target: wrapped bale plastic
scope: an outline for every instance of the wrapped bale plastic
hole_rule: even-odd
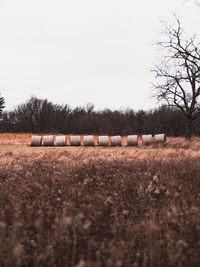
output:
[[[81,140],[80,136],[70,136],[70,146],[80,146],[81,142]]]
[[[56,146],[66,146],[66,136],[57,136],[56,139]]]
[[[152,143],[152,135],[150,134],[148,135],[142,135],[142,144],[146,146],[147,145],[151,145]]]
[[[83,142],[84,146],[94,146],[94,136],[84,136],[83,138]]]
[[[111,139],[111,145],[114,146],[121,146],[121,136],[112,136]]]
[[[41,146],[42,142],[42,137],[40,136],[32,136],[31,141],[31,146]]]
[[[99,136],[98,139],[98,145],[101,146],[108,146],[109,144],[109,140],[108,136]]]
[[[155,144],[156,143],[162,143],[166,142],[166,135],[164,134],[156,134],[154,137]]]
[[[138,136],[136,135],[128,135],[127,138],[127,142],[128,146],[138,146]]]
[[[52,136],[44,136],[43,139],[43,145],[46,146],[53,146],[54,144],[54,136],[50,135]]]

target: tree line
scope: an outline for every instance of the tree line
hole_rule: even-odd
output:
[[[1,127],[1,132],[26,132],[39,133],[86,134],[126,135],[133,134],[148,134],[165,133],[169,136],[183,136],[185,133],[185,117],[179,109],[165,106],[161,106],[155,109],[146,111],[142,110],[135,111],[131,109],[119,110],[114,110],[107,109],[96,111],[93,104],[88,104],[83,107],[79,106],[72,109],[69,105],[61,105],[55,104],[45,99],[39,99],[35,97],[31,97],[28,101],[19,105],[18,107],[11,111],[4,111],[2,114],[2,118],[0,123]],[[200,135],[200,119],[198,119],[193,127],[192,131],[194,135]]]

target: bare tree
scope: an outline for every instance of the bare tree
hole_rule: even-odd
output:
[[[166,101],[168,105],[179,108],[183,113],[186,119],[186,124],[185,137],[190,140],[192,133],[192,127],[194,122],[200,115],[200,44],[197,39],[197,36],[187,37],[182,28],[179,19],[175,18],[175,24],[174,26],[162,21],[164,29],[163,33],[164,37],[163,40],[156,43],[157,47],[161,49],[160,52],[161,54],[160,61],[152,70],[155,74],[156,81],[153,86],[155,94],[158,100],[162,100]]]
[[[94,104],[88,102],[86,105],[86,108],[87,114],[91,114],[93,112],[94,108]]]

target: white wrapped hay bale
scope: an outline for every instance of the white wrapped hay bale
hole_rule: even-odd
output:
[[[42,142],[42,137],[40,136],[32,136],[31,141],[31,146],[41,146]]]
[[[130,146],[138,146],[138,136],[136,135],[128,135],[127,138],[127,145]]]
[[[53,146],[54,144],[54,136],[50,135],[52,136],[44,136],[43,139],[43,145],[46,146]]]
[[[56,146],[66,146],[66,136],[56,136]]]
[[[101,146],[108,146],[109,144],[109,140],[108,136],[99,136],[98,139],[98,145]]]
[[[150,134],[148,135],[142,135],[142,144],[145,145],[151,145],[152,143],[152,135]]]
[[[81,140],[80,136],[70,136],[70,146],[80,146],[81,142]]]
[[[162,143],[166,142],[166,135],[164,134],[156,134],[154,137],[155,144],[156,143]]]
[[[83,142],[84,146],[94,146],[94,136],[84,136],[83,138]]]
[[[111,139],[111,145],[114,146],[121,146],[121,136],[112,136]]]

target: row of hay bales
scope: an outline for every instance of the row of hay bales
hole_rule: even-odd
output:
[[[31,141],[31,146],[54,146],[54,138],[53,134],[48,136],[44,136],[42,139],[42,136],[32,136]],[[153,139],[152,135],[142,135],[142,144],[145,145],[151,145],[153,142],[158,143],[162,143],[166,141],[166,135],[164,134],[156,134]],[[130,146],[138,146],[138,135],[128,135],[127,138],[127,145]],[[55,141],[55,146],[65,146],[67,145],[66,136],[56,136]],[[86,146],[94,146],[94,136],[90,135],[83,137],[83,145]],[[109,146],[109,137],[107,136],[98,136],[98,146]],[[81,144],[81,137],[79,136],[70,136],[70,146],[80,146]],[[122,144],[122,137],[120,136],[111,136],[111,146],[121,146]]]

